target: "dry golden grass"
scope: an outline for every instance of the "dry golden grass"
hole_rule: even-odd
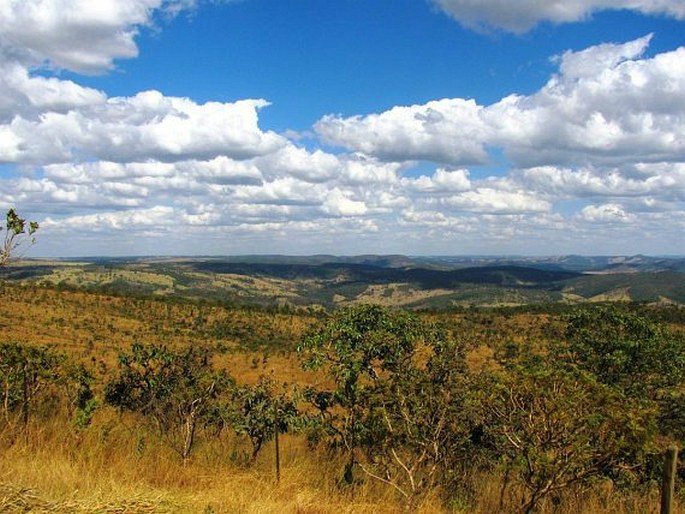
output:
[[[313,317],[302,314],[273,313],[241,309],[232,309],[189,302],[166,302],[160,299],[140,299],[72,291],[62,291],[46,288],[0,285],[0,340],[26,344],[51,345],[84,362],[109,367],[114,363],[119,352],[135,342],[163,344],[175,347],[184,347],[190,344],[221,348],[223,353],[234,354],[229,360],[233,362],[251,361],[256,357],[262,358],[265,353],[271,357],[291,350],[304,333],[315,321]],[[263,350],[255,352],[245,350],[240,344],[251,341]]]
[[[272,446],[267,447],[253,466],[247,468],[239,461],[233,463],[231,455],[245,443],[230,435],[210,443],[199,444],[194,456],[185,466],[172,451],[144,429],[135,425],[132,417],[118,418],[112,411],[99,414],[93,425],[80,434],[51,422],[31,427],[27,440],[20,436],[11,444],[3,439],[0,454],[0,512],[95,512],[264,513],[336,513],[393,513],[404,509],[392,490],[373,482],[364,483],[347,490],[337,485],[341,462],[324,454],[317,458],[298,437],[282,437],[282,467],[280,484],[275,482]],[[430,502],[419,509],[425,513],[441,512],[443,508]]]
[[[591,302],[626,302],[631,300],[630,288],[626,287],[624,288],[620,288],[600,294],[593,296],[588,300]]]
[[[353,304],[370,303],[388,306],[395,306],[410,305],[423,300],[450,295],[453,291],[446,289],[433,289],[427,290],[417,289],[409,284],[397,283],[398,284],[369,285],[365,291],[359,295],[352,301],[347,303]]]
[[[409,510],[393,488],[357,473],[354,486],[343,486],[340,481],[344,460],[321,450],[311,450],[301,436],[281,435],[281,480],[276,484],[273,442],[265,447],[254,464],[246,465],[247,441],[225,431],[219,436],[202,433],[191,459],[184,465],[178,455],[132,414],[120,415],[112,408],[102,408],[97,412],[92,424],[84,430],[77,430],[57,418],[32,421],[26,434],[5,430],[0,433],[0,512],[15,513],[175,513],[224,514],[243,513],[266,514],[386,514],[415,511],[420,514],[461,513],[487,514],[517,512],[522,490],[513,483],[501,499],[501,474],[477,472],[469,478],[474,497],[445,505],[437,491]],[[589,490],[565,493],[560,505],[544,504],[538,512],[544,514],[615,513],[658,513],[658,492],[655,488],[633,491],[616,490],[606,481]]]
[[[247,468],[231,461],[230,452],[239,442],[228,438],[218,443],[200,445],[191,461],[185,467],[174,453],[128,420],[113,425],[112,412],[101,416],[86,432],[79,435],[57,426],[32,427],[27,441],[19,437],[11,446],[4,440],[0,453],[0,512],[115,513],[159,513],[348,514],[416,512],[421,514],[460,513],[488,514],[499,512],[515,512],[518,502],[516,486],[506,495],[504,504],[499,503],[501,485],[498,475],[486,474],[474,478],[476,497],[472,500],[445,505],[434,495],[409,511],[391,488],[377,482],[365,479],[353,486],[341,487],[338,483],[342,461],[307,449],[300,438],[282,437],[282,470],[280,484],[274,478],[272,445],[266,447],[254,466]],[[607,484],[601,484],[592,491],[566,496],[560,505],[545,504],[539,511],[544,514],[613,513],[619,514],[658,512],[658,495],[655,489],[643,494],[617,491]],[[146,442],[141,449],[140,439],[147,437]]]

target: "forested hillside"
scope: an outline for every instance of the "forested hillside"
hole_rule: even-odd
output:
[[[301,257],[275,256],[245,256],[182,259],[162,258],[97,259],[78,261],[25,261],[0,269],[0,276],[12,282],[124,295],[188,298],[229,304],[331,308],[362,303],[374,303],[413,309],[433,309],[448,310],[462,306],[505,306],[538,304],[625,301],[668,304],[685,304],[685,275],[681,259],[576,257],[552,259],[454,258],[411,258],[399,256],[368,256],[346,257],[321,256]]]

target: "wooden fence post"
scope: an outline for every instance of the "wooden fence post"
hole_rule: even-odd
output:
[[[22,369],[22,382],[23,392],[22,415],[23,424],[25,430],[28,425],[29,413],[28,383],[27,370],[28,364],[25,362]]]
[[[274,410],[274,417],[275,439],[275,453],[276,475],[276,480],[278,484],[280,481],[280,458],[279,435],[279,427],[278,410],[278,406],[276,403]]]
[[[674,445],[667,449],[665,454],[662,485],[661,496],[661,514],[673,514],[673,501],[675,481],[677,466],[677,459],[678,451],[677,447]]]

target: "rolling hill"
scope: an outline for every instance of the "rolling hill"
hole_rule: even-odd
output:
[[[16,282],[130,295],[159,295],[201,299],[227,303],[331,307],[353,303],[370,302],[414,308],[447,308],[460,305],[516,305],[561,302],[610,301],[631,301],[685,304],[685,258],[629,257],[593,257],[573,256],[540,258],[500,257],[420,257],[363,255],[346,257],[321,255],[309,256],[252,256],[179,258],[97,258],[43,261],[37,260],[19,262],[0,270],[0,278]]]

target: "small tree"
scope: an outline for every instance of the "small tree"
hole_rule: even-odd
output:
[[[232,378],[226,373],[212,369],[209,350],[192,347],[179,351],[172,351],[163,346],[134,343],[129,353],[120,354],[118,376],[107,384],[105,390],[105,399],[107,403],[120,408],[140,413],[155,423],[160,435],[185,461],[189,458],[195,439],[196,429],[205,419],[219,394],[233,384]]]
[[[653,412],[636,402],[632,402],[617,390],[597,382],[592,375],[574,370],[568,371],[539,367],[517,368],[504,377],[484,404],[491,417],[487,428],[497,441],[503,458],[507,477],[512,470],[526,490],[520,505],[521,512],[529,513],[534,511],[543,499],[575,485],[585,485],[594,478],[630,466],[634,455],[644,449],[654,432]]]
[[[438,338],[433,340],[429,332],[411,360],[379,381],[368,408],[368,419],[378,419],[379,430],[374,433],[375,439],[368,440],[364,449],[369,460],[365,471],[395,487],[412,507],[421,495],[439,486],[447,496],[452,494],[455,485],[464,486],[460,472],[475,465],[474,432],[479,421],[477,412],[469,407],[474,385],[465,368],[464,348],[460,344]]]
[[[2,406],[4,421],[9,425],[13,425],[18,415],[25,427],[27,425],[34,405],[41,393],[59,380],[62,357],[55,353],[49,347],[29,346],[13,343],[0,343],[0,379]]]
[[[14,208],[10,208],[7,212],[6,217],[6,233],[1,247],[0,245],[0,267],[6,265],[10,260],[19,246],[28,241],[32,244],[36,241],[32,236],[38,230],[39,226],[37,222],[33,221],[28,222],[27,228],[27,221],[19,216]]]
[[[62,376],[60,381],[66,400],[66,404],[69,417],[73,419],[74,425],[78,428],[85,428],[91,423],[92,418],[98,406],[92,387],[95,381],[95,379],[92,374],[83,364],[66,360],[62,368]]]
[[[367,417],[370,398],[381,375],[398,368],[404,360],[411,358],[418,335],[418,325],[412,317],[406,313],[390,311],[379,306],[363,305],[337,312],[321,329],[306,337],[298,348],[305,369],[317,369],[324,367],[335,383],[335,389],[312,392],[308,395],[322,414],[333,446],[346,449],[352,462],[356,449],[362,446],[376,428]]]
[[[252,445],[250,462],[254,462],[264,443],[274,438],[277,429],[279,433],[286,433],[297,426],[299,414],[296,404],[293,398],[284,393],[279,394],[274,379],[268,376],[262,376],[255,385],[246,385],[237,388],[232,403],[233,409],[232,424],[237,434],[248,436]]]
[[[444,485],[452,473],[451,465],[464,455],[463,448],[469,436],[468,424],[463,415],[466,382],[464,352],[460,345],[445,341],[433,327],[423,323],[412,314],[371,305],[362,305],[339,311],[325,325],[305,339],[299,348],[305,368],[326,370],[335,383],[334,389],[312,389],[306,394],[320,413],[320,421],[331,446],[346,451],[349,459],[344,475],[345,481],[352,481],[352,469],[356,465],[369,476],[391,485],[412,505],[418,497],[438,482]]]

